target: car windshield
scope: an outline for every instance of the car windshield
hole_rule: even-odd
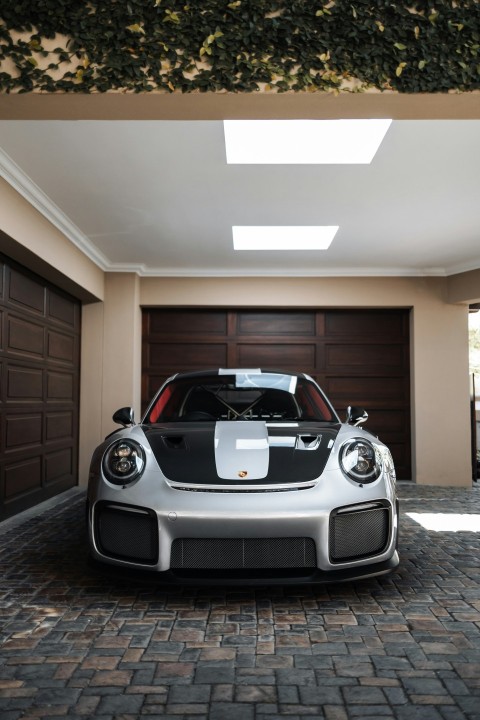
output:
[[[332,422],[337,420],[330,406],[315,384],[307,379],[291,375],[275,373],[236,373],[228,374],[224,373],[208,376],[179,377],[166,384],[155,399],[146,415],[144,422],[149,423],[242,420],[293,421],[307,420]]]

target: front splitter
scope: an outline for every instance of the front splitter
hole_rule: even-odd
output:
[[[216,570],[189,571],[185,570],[156,572],[152,570],[131,568],[127,566],[111,565],[91,559],[92,566],[101,572],[125,581],[133,580],[145,583],[180,585],[216,585],[245,586],[301,584],[325,584],[338,583],[361,580],[388,574],[397,568],[399,564],[399,557],[396,551],[389,560],[372,564],[328,571],[323,571],[316,569],[312,572],[297,569],[292,570],[284,569],[281,573],[277,570],[240,570],[236,571]]]

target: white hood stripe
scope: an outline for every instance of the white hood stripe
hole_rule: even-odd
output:
[[[265,421],[218,421],[215,426],[214,444],[216,468],[218,476],[223,479],[234,480],[256,480],[265,478],[268,474],[269,464],[269,438]]]

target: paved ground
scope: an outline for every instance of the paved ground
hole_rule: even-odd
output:
[[[76,492],[51,509],[0,528],[0,718],[6,720],[49,718],[127,720],[145,716],[165,720],[292,720],[378,718],[441,720],[480,719],[480,487],[473,490],[428,489],[400,485],[402,519],[400,571],[385,578],[334,586],[238,588],[164,587],[105,577],[88,567],[83,526],[83,494]],[[477,531],[429,531],[405,513],[464,514],[464,520],[475,520]]]

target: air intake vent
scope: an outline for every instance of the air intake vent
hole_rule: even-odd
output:
[[[331,562],[346,562],[377,555],[384,551],[388,543],[390,532],[390,511],[389,506],[379,502],[359,505],[340,509],[332,513],[330,520],[329,540],[330,544],[330,556]]]
[[[156,564],[158,556],[158,529],[156,517],[153,513],[141,508],[118,504],[98,503],[95,509],[95,541],[102,554],[115,558],[148,564]]]
[[[177,539],[172,543],[171,564],[171,569],[189,569],[193,570],[206,569],[223,569],[227,570],[246,569],[303,568],[316,568],[315,542],[310,538],[293,537],[289,538],[195,538]]]

